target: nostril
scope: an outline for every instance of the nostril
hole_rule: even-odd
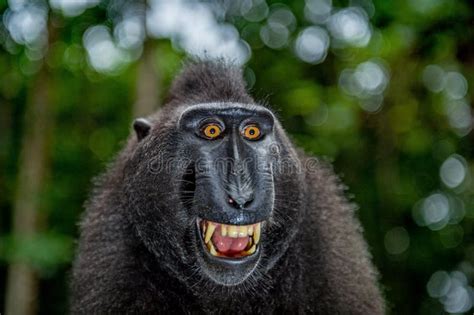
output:
[[[253,199],[253,197],[251,197],[246,201],[241,198],[240,199],[234,199],[233,197],[229,196],[228,199],[228,203],[235,208],[240,209],[247,208],[252,203]]]
[[[240,209],[238,208],[242,208],[241,207],[236,200],[229,196],[228,199],[228,203],[235,208]]]
[[[245,202],[243,206],[244,208],[248,208],[253,201],[253,198],[251,198],[246,202]]]

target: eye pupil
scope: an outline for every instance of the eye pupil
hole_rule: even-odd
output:
[[[256,140],[260,138],[260,136],[261,132],[258,126],[255,126],[251,125],[253,126],[248,126],[244,129],[242,133],[245,138],[249,140]]]
[[[207,124],[209,125],[205,125],[201,131],[204,137],[208,139],[214,139],[218,137],[221,134],[222,130],[220,127],[215,124]]]

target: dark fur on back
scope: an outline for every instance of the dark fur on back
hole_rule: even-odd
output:
[[[275,126],[282,149],[281,155],[297,160],[304,170],[294,176],[275,176],[276,197],[275,214],[271,219],[274,225],[265,235],[267,243],[277,243],[280,256],[265,268],[257,268],[252,276],[241,284],[227,287],[214,283],[202,275],[199,268],[184,250],[188,238],[185,229],[190,224],[185,214],[179,212],[178,182],[173,180],[183,175],[172,169],[170,175],[147,171],[154,167],[155,156],[165,155],[169,158],[187,154],[179,150],[179,140],[174,136],[176,121],[189,105],[206,102],[223,102],[255,103],[247,93],[240,70],[222,63],[202,62],[188,65],[176,80],[171,90],[168,104],[151,118],[153,125],[149,138],[139,143],[133,133],[126,146],[108,170],[97,183],[81,224],[81,236],[73,269],[71,310],[73,314],[178,313],[268,314],[274,313],[355,314],[384,314],[384,303],[377,284],[377,274],[371,262],[360,224],[354,215],[355,207],[344,198],[344,188],[329,165],[310,158],[294,147],[279,124]],[[276,253],[269,249],[261,264],[268,263]],[[282,239],[282,235],[288,235],[288,240]]]

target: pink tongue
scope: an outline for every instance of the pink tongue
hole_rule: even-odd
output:
[[[222,226],[218,225],[213,235],[212,239],[213,243],[219,252],[225,254],[235,252],[240,252],[244,250],[247,245],[249,241],[249,237],[247,236],[245,237],[233,238],[221,235],[221,227]]]

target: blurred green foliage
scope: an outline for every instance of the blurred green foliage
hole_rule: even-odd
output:
[[[431,314],[468,312],[474,302],[473,286],[474,274],[474,189],[472,182],[474,160],[471,103],[473,88],[470,83],[474,77],[474,4],[469,1],[430,0],[410,1],[357,0],[349,1],[249,1],[232,3],[225,14],[217,14],[219,23],[233,24],[248,46],[250,54],[245,66],[245,76],[256,99],[272,104],[293,140],[308,152],[331,159],[349,189],[348,193],[360,207],[359,214],[392,314]],[[47,50],[14,38],[8,22],[19,1],[0,1],[0,14],[4,22],[0,27],[0,232],[0,279],[6,279],[8,264],[19,260],[29,263],[38,273],[40,278],[39,309],[40,314],[64,313],[67,308],[67,279],[77,234],[77,223],[92,185],[90,179],[102,172],[129,134],[137,94],[142,48],[125,50],[124,61],[105,70],[95,67],[84,35],[93,25],[103,25],[114,30],[130,9],[124,1],[108,0],[91,6],[83,12],[70,13],[46,6]],[[43,221],[41,231],[33,236],[18,237],[12,234],[12,221],[18,181],[19,159],[26,129],[34,118],[24,118],[38,79],[45,73],[48,78],[53,133],[49,140],[47,174],[38,203]],[[151,52],[155,71],[160,79],[161,99],[186,54],[178,39],[149,35],[144,41],[153,43]],[[0,281],[0,296],[5,296],[5,281]],[[309,29],[306,41],[302,33]],[[5,302],[0,298],[0,311]],[[328,5],[331,11],[323,15]],[[330,42],[324,49],[324,39]]]

